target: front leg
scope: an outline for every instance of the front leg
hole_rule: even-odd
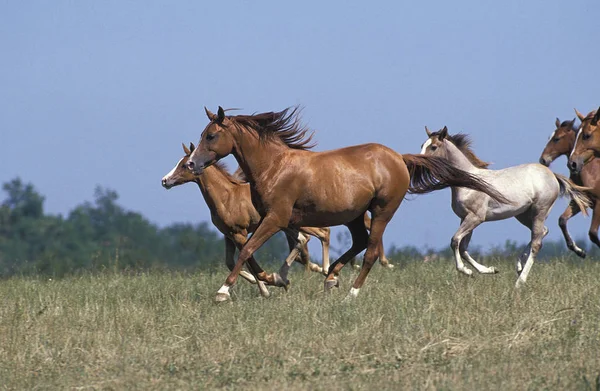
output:
[[[233,269],[227,278],[224,284],[218,291],[215,300],[219,302],[225,301],[230,299],[229,289],[234,285],[241,270],[245,263],[261,245],[281,229],[282,225],[281,221],[285,220],[286,225],[288,220],[282,219],[273,213],[266,215],[263,219],[256,230],[251,237],[246,243],[241,250],[236,263]],[[256,276],[261,280],[266,280],[266,273],[262,271]]]
[[[460,253],[461,257],[473,266],[479,273],[484,274],[494,274],[499,272],[494,266],[488,267],[479,263],[469,255],[468,250],[468,246],[470,242],[472,235],[472,231],[464,237],[460,243]]]
[[[465,266],[462,260],[460,249],[462,239],[469,235],[473,230],[475,228],[483,222],[483,220],[473,213],[469,213],[461,222],[461,224],[459,228],[453,237],[451,243],[451,247],[455,255],[456,267],[458,271],[466,275],[471,276],[472,274],[472,270]]]

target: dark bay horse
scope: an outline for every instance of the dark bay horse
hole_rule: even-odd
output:
[[[458,187],[452,187],[452,209],[461,220],[461,224],[451,241],[451,246],[455,256],[457,270],[470,276],[473,272],[463,264],[463,258],[481,273],[494,273],[495,269],[486,267],[476,262],[468,253],[468,246],[473,230],[483,222],[502,220],[513,217],[532,231],[527,253],[517,261],[517,272],[519,276],[516,282],[517,288],[525,284],[529,273],[548,230],[545,226],[545,220],[559,195],[568,195],[584,212],[590,201],[584,193],[587,189],[575,185],[565,177],[554,173],[548,168],[540,164],[524,164],[498,170],[491,170],[487,168],[489,164],[478,158],[470,147],[470,139],[464,134],[449,135],[446,127],[437,132],[431,132],[425,127],[428,137],[422,147],[421,153],[446,158],[456,167],[485,180],[508,199],[511,203],[500,203],[479,191]],[[522,266],[522,259],[526,256],[526,262]]]
[[[201,140],[187,163],[189,169],[198,173],[229,154],[234,156],[250,182],[253,200],[263,218],[259,226],[243,248],[233,270],[217,293],[216,301],[228,300],[230,287],[234,284],[243,265],[266,240],[280,230],[293,230],[303,226],[328,226],[347,225],[352,235],[352,247],[330,266],[325,283],[326,291],[337,285],[336,275],[348,261],[366,248],[363,264],[348,297],[356,297],[376,259],[380,256],[381,239],[385,229],[407,192],[420,194],[452,186],[464,186],[483,191],[502,201],[507,200],[481,179],[451,166],[445,159],[415,155],[401,155],[387,147],[377,144],[366,144],[322,152],[310,152],[312,134],[300,124],[297,108],[251,115],[227,116],[220,106],[216,115],[205,109],[210,121],[202,133]],[[364,213],[370,210],[372,222],[370,234],[365,228]],[[255,274],[263,281],[269,277],[262,269],[255,269]]]
[[[183,145],[184,155],[170,172],[162,178],[162,185],[167,189],[187,183],[193,182],[197,184],[211,213],[211,220],[217,229],[224,235],[226,252],[226,264],[231,271],[235,265],[234,258],[235,249],[241,250],[247,240],[247,236],[255,230],[260,221],[260,216],[252,203],[249,185],[239,173],[231,174],[219,163],[209,167],[200,174],[195,174],[186,168],[187,161],[195,148],[192,142],[189,148]],[[330,232],[329,228],[319,228],[303,227],[298,230],[306,236],[310,235],[316,237],[321,241],[322,247],[323,265],[328,269],[329,263],[329,250]],[[296,260],[305,265],[310,271],[321,272],[324,270],[309,260],[308,251],[305,243],[300,249],[298,259],[294,256],[292,260]],[[252,275],[243,271],[239,274],[250,282],[257,282]],[[263,296],[268,296],[268,291],[264,288],[264,284],[259,281],[259,287]],[[295,238],[287,238],[292,252],[296,244]],[[285,267],[283,278],[287,279]]]
[[[598,237],[598,229],[600,225],[600,203],[596,201],[600,198],[600,159],[592,158],[589,163],[583,166],[579,174],[571,174],[570,179],[576,184],[585,186],[591,189],[588,193],[593,209],[592,219],[589,231],[589,238],[595,245],[600,246],[600,241]],[[548,167],[554,160],[563,155],[568,157],[571,153],[575,145],[575,141],[578,127],[575,124],[575,119],[562,122],[557,118],[555,123],[556,127],[545,147],[540,158],[540,163]],[[579,206],[575,203],[571,202],[559,219],[559,226],[563,234],[568,248],[584,259],[586,252],[582,249],[578,247],[569,234],[567,227],[567,221],[580,212]],[[581,119],[586,118],[576,110],[577,115]]]

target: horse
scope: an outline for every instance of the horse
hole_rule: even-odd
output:
[[[570,178],[574,183],[588,187],[591,189],[588,195],[592,204],[592,220],[588,234],[590,239],[595,245],[600,247],[600,241],[598,237],[598,229],[600,225],[600,203],[596,201],[600,198],[600,159],[592,158],[589,163],[583,166],[579,174],[571,174]],[[578,128],[575,124],[575,118],[570,121],[561,121],[557,118],[555,123],[556,127],[545,147],[540,157],[540,163],[548,167],[554,160],[563,155],[569,156],[573,150]],[[578,247],[569,234],[567,227],[567,221],[572,217],[579,213],[580,209],[576,203],[571,202],[563,213],[559,219],[559,226],[563,234],[568,248],[582,258],[586,258],[586,252],[582,249]],[[577,115],[584,119],[584,116],[576,110]]]
[[[470,263],[479,273],[497,273],[495,267],[487,267],[476,262],[468,253],[468,245],[471,239],[473,230],[483,222],[501,220],[514,217],[531,231],[531,240],[527,247],[529,251],[524,253],[521,258],[527,257],[524,267],[520,258],[517,262],[518,278],[516,282],[517,289],[524,285],[537,254],[542,246],[542,241],[548,232],[545,221],[552,207],[559,195],[568,195],[581,209],[583,213],[590,202],[584,193],[587,189],[573,184],[566,177],[552,172],[549,168],[537,163],[520,165],[499,170],[488,170],[489,163],[483,161],[476,156],[470,147],[471,142],[467,134],[449,135],[447,127],[435,132],[430,132],[426,126],[427,139],[422,146],[421,153],[426,155],[443,157],[449,160],[454,167],[459,168],[486,181],[511,202],[502,204],[479,191],[452,186],[452,209],[461,220],[461,225],[450,241],[455,257],[457,270],[467,275],[472,275],[473,271],[464,265],[463,259]]]
[[[374,263],[381,254],[381,238],[387,226],[407,192],[420,194],[452,186],[465,186],[486,192],[500,201],[506,199],[479,178],[453,167],[445,159],[413,155],[402,155],[381,144],[365,144],[321,152],[311,151],[313,134],[300,123],[298,107],[288,108],[278,112],[268,112],[251,115],[227,116],[221,106],[215,114],[204,108],[210,121],[202,133],[200,143],[188,160],[187,167],[197,174],[231,153],[234,157],[250,182],[253,201],[263,219],[240,253],[234,269],[216,295],[216,302],[230,300],[229,289],[233,286],[242,267],[250,257],[267,239],[280,230],[295,230],[302,226],[316,226],[320,227],[344,225],[351,231],[352,247],[330,266],[324,285],[325,292],[340,284],[336,276],[347,262],[366,248],[361,269],[347,297],[349,299],[356,297]],[[274,278],[258,267],[254,272],[263,282]],[[365,228],[364,215],[368,210],[371,215],[371,232]]]
[[[598,123],[600,120],[600,106],[599,109],[591,112],[586,116],[584,116],[576,110],[576,112],[581,121],[580,127],[576,137],[576,142],[568,161],[568,167],[573,173],[578,174],[581,172],[585,164],[589,163],[595,157],[600,156],[600,132],[598,132],[600,127]]]
[[[191,142],[189,148],[182,143],[184,155],[170,172],[161,179],[162,186],[167,189],[191,182],[196,182],[211,213],[211,220],[217,229],[224,235],[225,243],[225,261],[230,271],[234,266],[234,255],[236,247],[239,251],[246,242],[248,234],[254,231],[260,221],[260,216],[254,207],[251,198],[249,184],[244,181],[243,174],[237,172],[231,175],[222,164],[217,163],[197,175],[188,170],[185,166],[195,147]],[[320,228],[304,227],[299,230],[302,234],[316,237],[321,241],[324,267],[328,268],[329,262],[329,250],[330,232],[329,228]],[[323,269],[309,260],[308,251],[306,247],[308,236],[306,236],[304,245],[300,247],[300,253],[298,258],[294,254],[288,258],[292,260],[296,260],[313,272],[322,272]],[[251,283],[257,282],[253,275],[243,271],[239,274]],[[294,238],[287,237],[291,254],[297,242]],[[262,296],[269,296],[267,291],[262,281],[258,281]],[[287,272],[289,265],[279,272],[283,279],[287,279]]]

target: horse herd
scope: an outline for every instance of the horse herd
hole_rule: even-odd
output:
[[[597,233],[600,222],[600,160],[600,137],[597,133],[600,109],[585,116],[576,111],[581,123],[577,128],[574,121],[556,122],[556,127],[541,156],[540,163],[525,164],[500,170],[490,170],[487,163],[479,159],[471,149],[469,137],[464,134],[450,135],[446,127],[434,133],[426,129],[427,136],[420,154],[400,154],[381,144],[365,144],[321,152],[313,151],[312,133],[300,123],[298,107],[277,112],[230,116],[220,107],[215,115],[205,108],[209,123],[202,133],[199,145],[183,145],[184,156],[162,180],[162,186],[168,189],[189,182],[197,183],[211,213],[212,222],[225,237],[225,259],[230,273],[214,299],[218,302],[230,300],[230,290],[239,275],[258,286],[262,296],[270,296],[266,285],[289,288],[288,269],[295,260],[326,276],[324,287],[326,292],[339,285],[338,276],[344,265],[366,249],[362,266],[347,298],[356,297],[377,258],[383,266],[392,267],[384,254],[382,238],[385,229],[407,193],[422,194],[448,187],[452,188],[452,209],[462,222],[451,241],[457,270],[469,276],[473,273],[465,262],[481,273],[496,273],[496,269],[478,263],[467,252],[473,230],[481,223],[514,217],[531,230],[531,241],[517,261],[517,287],[524,284],[548,231],[545,221],[556,199],[563,194],[572,201],[558,221],[569,249],[584,258],[586,254],[572,240],[566,228],[566,221],[580,211],[585,214],[588,207],[594,208],[589,238],[600,247]],[[291,252],[277,273],[266,273],[253,257],[254,252],[277,231],[285,232]],[[329,226],[344,225],[351,231],[352,247],[329,266]],[[306,245],[310,236],[318,238],[322,245],[322,266],[311,263]],[[552,172],[547,166],[562,154],[569,156],[570,179]],[[231,153],[240,167],[231,175],[218,161]],[[236,248],[239,252],[238,260],[233,261]]]

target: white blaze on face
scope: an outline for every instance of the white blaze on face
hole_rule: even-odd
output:
[[[426,141],[423,145],[422,149],[420,153],[423,154],[425,154],[426,150],[432,143],[432,142],[431,138],[430,138],[426,140]]]
[[[172,170],[167,174],[163,177],[163,180],[168,180],[174,174],[176,170],[179,166],[183,159],[184,158],[181,158]]]
[[[583,129],[583,127],[582,125],[577,133],[576,138],[576,140],[574,146],[570,155],[571,158],[576,149],[577,143],[579,140],[581,133]]]

